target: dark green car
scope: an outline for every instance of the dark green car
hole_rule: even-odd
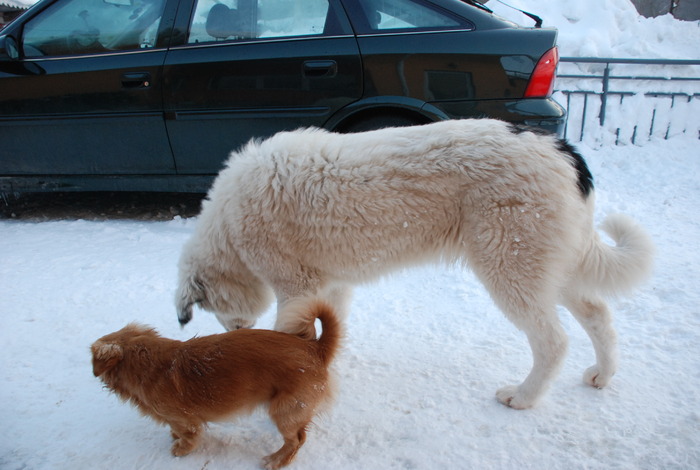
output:
[[[311,125],[341,132],[353,132],[394,125],[407,125],[447,119],[488,116],[562,133],[566,112],[550,97],[557,64],[556,30],[520,27],[495,16],[477,2],[454,0],[42,0],[0,32],[0,192],[88,190],[205,191],[231,151],[253,137],[264,137],[285,129]]]

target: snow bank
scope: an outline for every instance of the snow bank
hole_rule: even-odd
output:
[[[677,21],[669,14],[653,18],[645,18],[638,14],[630,0],[588,0],[584,1],[536,0],[509,0],[505,3],[540,16],[544,20],[543,27],[556,27],[559,31],[559,42],[561,56],[690,59],[700,59],[700,21]],[[518,12],[500,3],[496,0],[488,1],[487,6],[499,15],[523,25],[532,25],[532,21]]]

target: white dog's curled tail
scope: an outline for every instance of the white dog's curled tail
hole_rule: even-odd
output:
[[[619,214],[607,216],[600,228],[614,240],[617,245],[611,246],[602,241],[599,236],[595,235],[589,248],[583,259],[580,267],[582,275],[578,281],[583,283],[578,288],[605,295],[615,295],[627,293],[651,275],[654,253],[654,246],[652,240],[643,228],[630,217]]]

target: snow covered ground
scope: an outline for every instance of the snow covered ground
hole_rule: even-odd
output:
[[[564,310],[561,319],[571,337],[570,350],[562,373],[540,405],[528,411],[514,411],[495,402],[495,389],[523,378],[531,366],[526,339],[495,308],[479,283],[467,272],[435,265],[403,272],[356,290],[345,348],[337,363],[341,387],[333,410],[316,421],[295,468],[323,469],[460,468],[647,468],[697,469],[700,465],[700,413],[697,408],[700,385],[700,256],[697,249],[700,157],[698,141],[681,137],[640,147],[581,148],[597,178],[598,218],[612,212],[627,212],[646,226],[659,247],[654,277],[633,296],[612,302],[620,341],[621,366],[609,389],[596,390],[582,384],[581,374],[593,361],[592,347],[581,329]],[[182,459],[169,456],[170,434],[103,390],[91,372],[88,346],[100,336],[136,319],[155,326],[166,336],[181,339],[223,331],[212,315],[201,311],[183,331],[179,328],[172,303],[177,258],[196,221],[176,219],[168,222],[86,221],[25,222],[0,220],[0,313],[0,408],[4,437],[0,441],[0,469],[206,469],[256,468],[260,458],[281,443],[277,432],[262,411],[236,422],[212,425],[200,450]],[[258,326],[271,328],[274,316],[269,311]]]
[[[620,369],[609,388],[597,391],[581,383],[582,371],[594,362],[592,347],[584,332],[564,309],[561,320],[571,339],[567,361],[552,388],[537,407],[524,411],[509,410],[494,399],[497,387],[522,380],[532,363],[526,338],[500,314],[473,275],[453,267],[431,266],[401,272],[356,290],[345,346],[337,362],[339,391],[334,408],[317,420],[292,469],[547,469],[699,469],[700,463],[700,270],[698,206],[700,199],[700,140],[689,134],[627,146],[579,145],[597,181],[597,221],[613,211],[630,214],[646,227],[658,246],[654,276],[631,297],[611,301],[620,343]],[[165,336],[180,339],[223,331],[212,315],[199,310],[184,331],[178,326],[172,300],[179,252],[197,220],[177,218],[166,222],[118,221],[71,221],[33,222],[0,220],[0,407],[0,469],[252,469],[282,441],[263,412],[210,427],[200,450],[181,459],[169,456],[170,434],[104,390],[91,373],[89,345],[97,338],[135,320],[153,325]],[[597,53],[627,56],[628,46],[617,41],[610,18],[628,18],[627,0],[594,0],[583,7],[579,1],[512,1],[544,17],[563,18],[563,10],[582,17],[576,24],[599,25]],[[634,24],[650,22],[645,36],[651,51],[660,37],[678,40],[680,50],[689,35],[696,46],[700,41],[699,24],[634,18]],[[559,23],[561,44],[583,43],[589,33]],[[275,320],[271,309],[257,325],[269,329]],[[678,58],[699,58],[687,47]],[[674,28],[683,28],[683,38],[676,36]]]

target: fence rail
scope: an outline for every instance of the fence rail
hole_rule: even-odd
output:
[[[700,60],[636,59],[577,57],[561,57],[557,88],[558,98],[566,107],[569,114],[565,136],[572,140],[591,140],[597,143],[607,143],[605,133],[614,135],[614,143],[628,142],[637,143],[646,134],[647,139],[655,135],[666,139],[678,133],[691,133],[700,137]]]

